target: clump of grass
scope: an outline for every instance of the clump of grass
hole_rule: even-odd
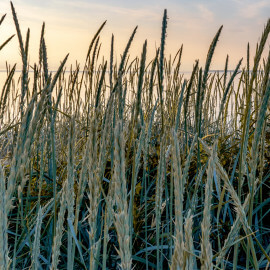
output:
[[[132,262],[130,246],[130,232],[128,216],[127,193],[126,185],[125,166],[125,156],[124,152],[125,140],[123,131],[123,127],[121,121],[116,124],[114,133],[115,137],[114,150],[114,173],[113,177],[114,185],[114,193],[116,206],[116,210],[114,212],[114,222],[118,238],[119,244],[119,248],[118,253],[120,257],[121,261],[120,268],[126,270],[131,269],[132,265]]]
[[[0,201],[2,206],[0,212],[0,218],[1,222],[0,229],[0,247],[1,251],[0,256],[0,265],[1,269],[8,269],[9,262],[9,258],[8,253],[9,253],[8,246],[8,231],[7,233],[8,227],[8,216],[6,212],[6,186],[5,188],[6,183],[2,167],[0,163],[0,184],[1,190]]]
[[[204,202],[203,219],[201,225],[201,233],[202,231],[201,240],[201,269],[205,270],[208,269],[213,269],[212,258],[213,257],[212,246],[210,242],[211,226],[211,208],[212,192],[213,180],[213,176],[215,169],[215,165],[214,161],[216,153],[216,144],[214,144],[212,152],[210,158],[208,162],[207,175],[207,181],[205,185],[205,197]]]

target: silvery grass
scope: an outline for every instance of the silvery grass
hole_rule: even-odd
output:
[[[0,218],[1,222],[0,229],[0,247],[1,251],[0,256],[0,268],[6,270],[4,269],[8,269],[9,265],[9,259],[8,252],[9,254],[8,245],[8,232],[7,234],[8,226],[8,216],[6,212],[6,206],[5,208],[6,202],[6,195],[5,178],[1,164],[0,165],[0,184],[1,190],[0,194],[1,203]]]
[[[116,269],[264,269],[269,262],[269,232],[267,223],[269,200],[269,119],[269,85],[270,57],[262,59],[263,51],[269,35],[269,19],[258,44],[252,66],[249,45],[246,59],[240,60],[234,70],[230,72],[229,55],[225,58],[224,72],[211,73],[211,64],[223,27],[219,28],[210,45],[204,68],[196,59],[190,78],[185,78],[181,72],[181,64],[184,46],[180,48],[174,57],[167,56],[165,49],[168,18],[166,9],[163,16],[160,48],[156,49],[154,59],[148,63],[146,55],[150,49],[144,41],[140,58],[130,59],[129,50],[137,33],[137,27],[133,30],[119,62],[115,54],[114,35],[112,35],[110,58],[107,62],[100,54],[102,33],[106,20],[98,29],[90,43],[83,66],[76,64],[66,69],[67,55],[60,64],[56,73],[49,72],[49,56],[46,45],[45,22],[41,28],[39,62],[33,64],[29,62],[30,29],[24,40],[14,6],[10,4],[22,60],[22,71],[19,81],[16,77],[16,66],[6,65],[7,77],[1,88],[0,99],[0,222],[0,269]],[[12,34],[0,47],[0,54],[12,40]],[[4,26],[5,15],[0,18],[0,26]]]

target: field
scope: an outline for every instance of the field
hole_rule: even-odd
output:
[[[270,52],[265,60],[262,56],[270,30],[270,19],[266,23],[258,43],[255,55],[251,56],[247,45],[246,59],[241,59],[233,71],[228,70],[229,57],[225,60],[223,72],[211,72],[210,66],[222,31],[221,26],[212,40],[203,68],[197,60],[187,80],[181,72],[182,46],[173,58],[166,51],[167,10],[164,14],[161,29],[161,42],[155,58],[147,63],[147,42],[143,43],[142,54],[130,60],[129,52],[137,27],[132,33],[118,64],[115,60],[113,35],[111,43],[111,57],[106,62],[99,53],[101,44],[100,37],[105,23],[100,27],[90,43],[84,64],[66,68],[67,54],[56,72],[49,72],[44,23],[41,30],[39,57],[39,63],[32,65],[28,62],[29,30],[24,41],[14,7],[11,2],[12,11],[22,60],[22,70],[19,80],[14,79],[17,66],[7,66],[5,82],[1,85],[0,122],[0,269],[206,269],[270,269],[270,197],[270,109]],[[14,36],[0,46],[0,52]]]

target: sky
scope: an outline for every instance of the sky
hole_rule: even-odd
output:
[[[138,25],[138,29],[130,50],[131,57],[140,56],[144,42],[147,38],[147,61],[154,57],[156,48],[159,47],[160,41],[163,12],[166,7],[168,16],[168,27],[165,51],[165,56],[174,56],[183,43],[182,71],[190,71],[195,61],[199,59],[200,66],[204,65],[209,46],[219,27],[223,24],[223,28],[210,69],[223,69],[227,53],[229,57],[229,68],[233,69],[243,56],[245,62],[247,43],[250,42],[251,56],[254,56],[256,44],[259,40],[264,27],[270,14],[270,0],[168,0],[164,1],[158,0],[104,0],[97,1],[85,0],[74,1],[68,0],[14,0],[13,2],[18,18],[24,41],[28,26],[30,30],[30,39],[29,60],[31,65],[38,61],[38,52],[40,35],[42,23],[46,24],[45,36],[48,53],[49,68],[54,71],[68,52],[70,53],[68,65],[75,64],[76,60],[83,65],[91,39],[101,24],[107,19],[106,25],[101,34],[102,45],[101,54],[107,60],[109,60],[111,36],[113,32],[115,41],[115,58],[119,59],[134,28]],[[7,12],[7,16],[0,28],[0,45],[11,35],[16,33],[9,1],[0,0],[0,17]],[[18,39],[15,37],[0,53],[0,69],[4,69],[6,60],[11,66],[15,63],[21,64]],[[268,39],[264,54],[266,58],[270,45],[269,39]]]

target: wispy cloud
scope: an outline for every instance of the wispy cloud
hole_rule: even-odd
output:
[[[65,5],[66,9],[69,10],[71,9],[74,10],[74,8],[79,11],[83,14],[87,14],[88,15],[94,12],[102,13],[105,14],[110,17],[117,16],[129,17],[135,20],[142,20],[140,19],[151,21],[160,21],[160,13],[157,9],[153,8],[141,7],[143,8],[131,8],[123,7],[115,5],[97,3],[82,1],[63,1],[61,0],[56,2],[60,5]],[[114,18],[117,19],[117,17]]]
[[[202,4],[198,4],[197,7],[199,14],[200,17],[204,20],[208,22],[210,22],[214,21],[214,13],[208,8],[204,5]]]
[[[270,2],[268,1],[262,0],[264,1],[259,1],[250,3],[245,5],[240,11],[240,14],[245,18],[251,19],[252,18],[256,18],[261,15],[261,14],[264,10],[266,7],[270,12]]]

